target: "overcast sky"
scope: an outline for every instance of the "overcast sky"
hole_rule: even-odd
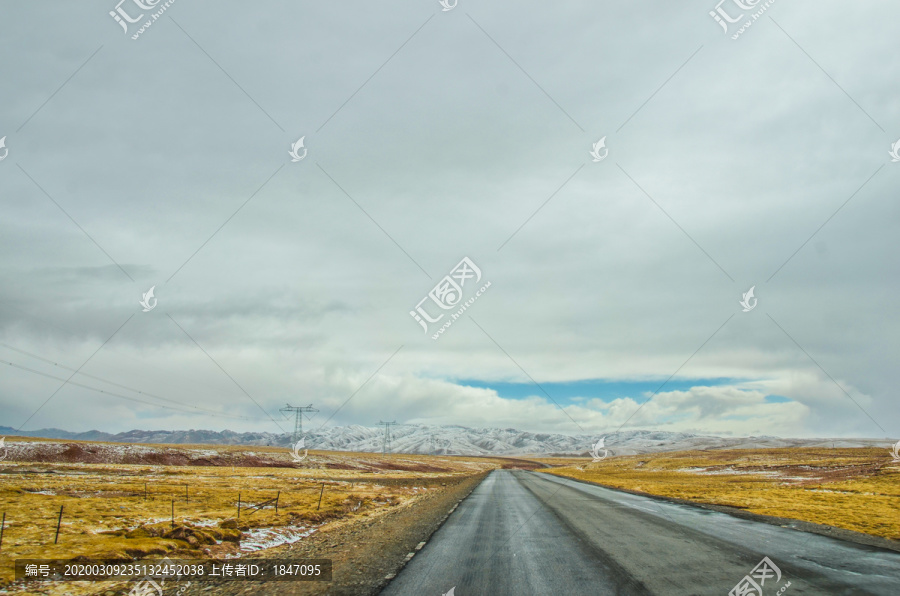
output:
[[[73,431],[194,428],[273,431],[292,428],[277,411],[287,403],[318,407],[308,426],[397,422],[516,428],[559,433],[602,433],[634,428],[740,435],[895,437],[900,436],[898,270],[900,164],[888,154],[900,135],[899,4],[885,0],[862,4],[774,1],[757,19],[730,0],[719,7],[737,22],[726,33],[710,14],[716,2],[481,2],[462,0],[449,11],[434,1],[250,3],[176,0],[142,33],[138,27],[164,6],[125,0],[118,7],[136,22],[123,32],[110,1],[0,4],[0,137],[6,135],[0,171],[0,424],[28,430],[53,426]],[[465,256],[480,270],[481,278],[463,278],[461,303],[446,311],[428,296]],[[424,329],[410,314],[418,305],[437,322]],[[469,307],[437,339],[431,337],[466,301]],[[754,308],[745,313],[739,301],[752,286]],[[138,302],[155,286],[148,313]]]

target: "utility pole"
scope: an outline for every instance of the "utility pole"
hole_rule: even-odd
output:
[[[432,454],[436,455],[437,453],[437,440],[435,434],[432,433],[430,436],[430,445],[432,453]]]
[[[318,412],[318,409],[313,408],[312,404],[302,407],[297,407],[287,404],[286,407],[280,409],[281,412],[294,412],[295,416],[295,421],[294,430],[292,436],[292,444],[297,442],[302,435],[302,412]]]
[[[383,456],[390,451],[391,445],[391,438],[390,429],[391,425],[395,425],[398,423],[396,421],[392,421],[388,422],[379,421],[379,425],[383,425],[385,428],[385,432],[383,440]]]

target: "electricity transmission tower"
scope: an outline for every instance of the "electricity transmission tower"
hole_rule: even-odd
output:
[[[392,421],[388,422],[379,421],[378,425],[383,425],[385,428],[385,432],[383,440],[383,456],[391,450],[391,442],[392,438],[391,436],[390,429],[391,425],[395,425],[398,423],[396,421]]]
[[[294,412],[295,416],[295,421],[294,430],[292,436],[292,443],[296,443],[302,435],[302,412],[318,412],[318,409],[313,408],[312,404],[302,407],[297,407],[287,404],[286,407],[280,409],[281,412]]]

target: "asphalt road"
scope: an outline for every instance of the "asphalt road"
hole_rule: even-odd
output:
[[[748,576],[761,588],[762,596],[900,594],[900,554],[769,524],[747,520],[691,506],[668,503],[542,474],[523,471],[493,471],[459,507],[381,594],[388,595],[444,595],[453,587],[455,596],[554,595],[726,595]],[[767,556],[772,565],[750,573]],[[760,596],[753,588],[741,596]]]

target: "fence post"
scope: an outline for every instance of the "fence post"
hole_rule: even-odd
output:
[[[144,500],[148,499],[147,498],[147,482],[144,482]]]
[[[174,529],[174,499],[175,501],[174,497],[171,501],[171,525]]]
[[[186,483],[185,487],[186,503],[189,503],[189,488],[187,484]]]
[[[61,505],[58,520],[54,542],[54,544],[57,544],[58,540],[59,532],[60,531],[61,519],[63,512],[63,505]]]
[[[2,521],[0,521],[0,548],[2,548],[2,541],[5,523],[6,512],[3,512],[2,517]]]
[[[239,491],[237,510],[237,519],[239,522],[240,517],[241,503],[241,494]]]
[[[323,482],[317,507],[317,510],[319,510],[321,503],[324,491],[325,485],[325,483]]]
[[[277,493],[275,503],[275,512],[277,515],[278,511],[278,506],[280,495],[280,489]]]

